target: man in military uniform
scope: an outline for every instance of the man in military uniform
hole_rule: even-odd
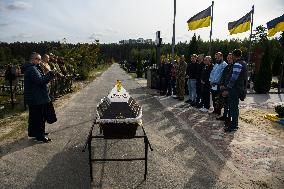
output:
[[[74,77],[74,69],[71,63],[72,59],[70,59],[70,61],[66,64],[65,62],[66,71],[67,69],[66,84],[66,88],[67,92],[71,92],[72,90],[72,85]]]
[[[58,57],[56,56],[54,56],[54,65],[53,63],[55,72],[56,73],[55,78],[55,93],[54,97],[56,98],[56,97],[60,96],[61,92],[60,94],[60,84],[62,83],[61,79],[62,80],[63,75],[60,68],[58,64]]]
[[[184,55],[182,55],[178,64],[177,71],[177,75],[176,73],[177,79],[177,99],[182,100],[184,100],[185,90],[185,78],[186,74],[187,64],[185,61],[185,59]]]
[[[60,57],[58,61],[58,64],[61,71],[61,75],[62,74],[59,80],[59,93],[62,94],[66,93],[66,82],[67,74],[68,76],[67,70],[64,64],[64,58],[62,57]]]

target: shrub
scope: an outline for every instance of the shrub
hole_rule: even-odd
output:
[[[80,80],[87,80],[89,76],[90,71],[89,68],[85,67],[81,66],[83,67],[79,67],[78,70],[78,75],[77,79]]]
[[[272,64],[270,52],[269,46],[267,45],[266,49],[265,47],[264,55],[263,55],[259,71],[256,75],[255,79],[254,88],[255,92],[260,94],[264,94],[269,92],[271,86],[272,74],[271,66]]]

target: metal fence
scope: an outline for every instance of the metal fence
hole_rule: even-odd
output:
[[[0,108],[7,105],[11,105],[12,109],[17,104],[23,103],[25,110],[26,108],[26,104],[25,104],[23,96],[24,92],[24,79],[23,74],[20,74],[20,75],[13,79],[6,79],[4,75],[0,75]],[[48,84],[49,94],[50,96],[53,101],[57,98],[63,95],[72,91],[72,88],[73,82],[75,78],[73,75],[64,75],[60,74],[62,75],[56,75],[56,77]],[[22,97],[20,98],[17,97]]]

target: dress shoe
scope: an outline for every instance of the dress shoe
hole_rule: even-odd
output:
[[[195,106],[198,105],[194,102],[191,102],[190,104],[191,106]]]
[[[219,116],[221,117],[217,117],[216,120],[223,121],[225,121],[225,117],[223,116]]]
[[[235,130],[229,127],[224,127],[224,132],[225,132],[229,133],[234,131]]]
[[[189,99],[184,102],[188,103],[191,103],[193,101]]]
[[[39,137],[41,138],[36,138],[37,141],[40,141],[46,143],[51,142],[51,139],[46,137]]]
[[[225,127],[224,128],[224,132],[233,132],[238,130],[238,126],[237,128]]]
[[[50,134],[47,132],[45,132],[44,135],[46,135],[46,136]]]
[[[200,103],[196,105],[196,109],[197,107],[198,109],[203,107],[202,104],[201,105]]]
[[[205,108],[201,108],[199,109],[201,112],[208,113],[209,110]]]

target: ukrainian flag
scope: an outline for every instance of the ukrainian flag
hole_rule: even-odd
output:
[[[250,29],[251,21],[251,17],[252,11],[251,11],[244,16],[238,20],[233,22],[229,22],[228,27],[228,29],[230,33],[230,35],[244,32],[248,31]]]
[[[283,15],[272,20],[268,22],[267,23],[268,35],[269,37],[274,36],[277,32],[282,31],[284,31],[284,13]]]
[[[211,16],[211,6],[206,9],[200,12],[199,13],[192,17],[187,21],[189,30],[195,30],[199,28],[206,27],[210,26]]]

